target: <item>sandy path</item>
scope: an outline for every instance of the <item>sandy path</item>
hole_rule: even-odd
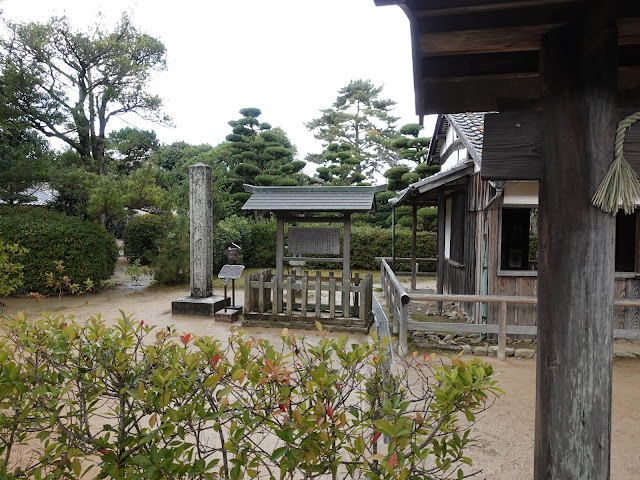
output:
[[[535,405],[535,360],[525,360],[510,358],[504,362],[488,359],[500,373],[499,380],[501,388],[506,392],[484,415],[476,427],[477,444],[469,452],[475,467],[483,471],[479,478],[509,480],[527,480],[533,478],[534,417]],[[35,317],[42,311],[58,311],[67,315],[73,314],[77,320],[83,320],[99,312],[108,322],[118,317],[120,308],[128,313],[135,312],[137,319],[162,327],[173,324],[180,331],[216,336],[223,339],[231,326],[200,317],[171,316],[171,300],[187,295],[189,290],[182,288],[156,288],[134,287],[128,284],[126,278],[120,274],[116,278],[117,288],[106,292],[79,297],[65,296],[60,303],[57,298],[45,298],[39,303],[32,299],[10,298],[4,313],[26,312],[30,317]],[[614,360],[613,385],[612,453],[611,479],[624,480],[640,478],[640,411],[637,404],[640,400],[640,360]],[[281,329],[247,328],[248,335],[276,340]],[[237,303],[242,303],[242,292],[237,291]],[[365,338],[361,335],[350,335],[353,340]]]

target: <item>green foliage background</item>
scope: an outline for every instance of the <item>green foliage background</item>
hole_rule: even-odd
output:
[[[81,283],[90,277],[97,286],[103,280],[108,280],[113,273],[118,256],[118,251],[114,237],[97,224],[84,221],[78,218],[65,216],[61,214],[31,207],[18,208],[2,207],[0,211],[0,240],[7,243],[16,244],[29,249],[29,253],[23,256],[19,262],[24,265],[24,284],[15,292],[22,294],[34,291],[41,293],[52,293],[45,280],[45,274],[54,270],[54,260],[64,260],[65,272],[74,283]]]
[[[142,265],[148,265],[154,262],[158,254],[158,242],[167,236],[167,225],[171,223],[171,217],[168,215],[150,214],[134,217],[128,222],[123,234],[124,246],[124,254],[132,263],[139,259]]]

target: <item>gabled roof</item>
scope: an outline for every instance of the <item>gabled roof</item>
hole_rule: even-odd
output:
[[[460,138],[471,156],[476,162],[480,164],[482,160],[483,139],[484,131],[484,113],[460,113],[446,115],[449,121],[457,132]]]
[[[445,152],[441,151],[446,141],[446,132],[450,124],[454,128],[463,145],[467,150],[472,159],[474,159],[479,166],[482,162],[482,158],[484,127],[484,113],[480,113],[468,112],[469,113],[450,114],[440,115],[436,124],[430,147],[427,161],[431,164],[442,164],[441,157]]]
[[[385,190],[386,186],[301,186],[273,187],[245,185],[245,191],[253,194],[241,209],[248,210],[279,212],[287,211],[294,212],[366,212],[372,210],[375,205],[374,193]]]
[[[438,188],[458,180],[474,172],[474,161],[467,161],[448,170],[441,172],[409,185],[408,187],[398,192],[396,197],[389,200],[389,204],[396,207],[408,202],[415,196],[427,194]]]

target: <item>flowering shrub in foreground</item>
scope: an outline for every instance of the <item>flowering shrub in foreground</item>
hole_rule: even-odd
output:
[[[390,374],[385,366],[386,339],[365,344],[349,344],[345,336],[334,339],[318,324],[318,334],[306,340],[284,331],[277,345],[236,331],[223,340],[150,327],[122,312],[115,325],[109,327],[98,315],[81,324],[67,316],[47,316],[31,322],[22,315],[1,320],[0,346],[0,478],[64,479],[97,478],[158,479],[284,479],[303,478],[434,479],[467,477],[461,467],[472,463],[463,450],[471,442],[469,429],[489,400],[500,394],[490,366],[476,359],[466,362],[454,357],[449,364],[435,364],[433,356],[414,356],[403,368]]]

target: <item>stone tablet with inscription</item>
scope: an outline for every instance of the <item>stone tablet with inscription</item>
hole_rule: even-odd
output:
[[[288,230],[288,250],[289,254],[340,254],[340,228],[316,228],[290,227]]]

